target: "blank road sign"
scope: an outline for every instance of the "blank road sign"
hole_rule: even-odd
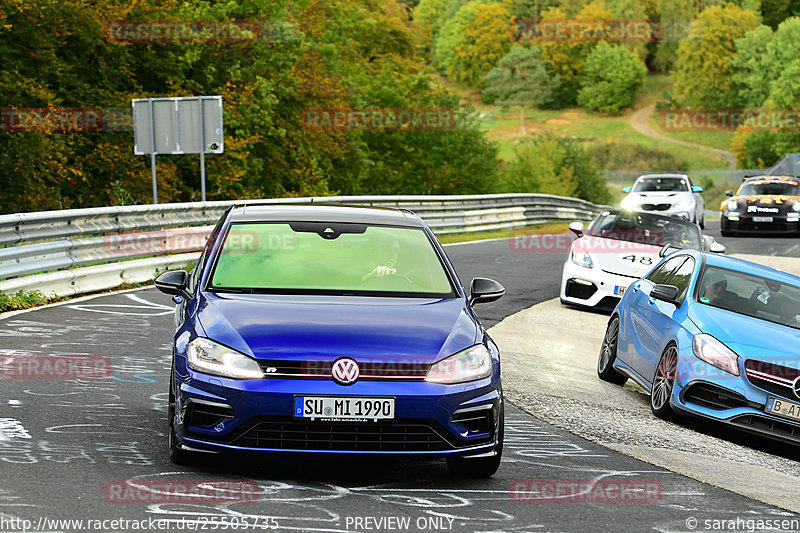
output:
[[[135,154],[140,155],[151,154],[154,146],[155,154],[180,154],[223,153],[224,148],[223,139],[222,96],[200,96],[202,97],[134,99],[133,104]]]

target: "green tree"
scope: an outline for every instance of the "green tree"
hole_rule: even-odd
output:
[[[584,73],[581,83],[582,87],[577,98],[579,104],[590,110],[617,114],[621,108],[629,106],[633,103],[637,90],[643,85],[647,74],[647,68],[634,53],[621,46],[607,43],[602,41],[594,49],[587,58],[584,66]]]
[[[598,173],[586,151],[573,139],[548,135],[537,135],[515,146],[514,157],[504,166],[501,184],[505,192],[534,192],[577,197],[598,203],[606,203],[610,201],[610,195],[603,179]]]
[[[732,79],[735,72],[732,60],[736,53],[736,40],[744,36],[747,31],[754,29],[757,25],[757,17],[752,11],[742,9],[731,3],[724,6],[717,5],[704,10],[691,25],[687,36],[680,44],[673,79],[675,87],[673,97],[684,105],[691,107],[721,108],[729,106],[734,99]]]
[[[520,129],[524,134],[525,128],[525,106],[540,106],[550,100],[553,90],[559,86],[558,76],[551,78],[546,69],[545,63],[539,58],[540,52],[538,47],[534,46],[527,47],[519,45],[515,45],[508,54],[499,61],[498,66],[491,70],[482,80],[484,86],[483,93],[495,98],[495,103],[505,108],[514,105],[520,106]]]
[[[443,27],[435,44],[435,56],[437,67],[450,79],[463,86],[476,86],[484,75],[490,71],[509,50],[512,44],[510,33],[511,14],[504,5],[497,3],[482,4],[475,2],[470,2],[458,10],[454,16]]]

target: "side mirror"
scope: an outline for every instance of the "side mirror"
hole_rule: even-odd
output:
[[[703,187],[697,186],[692,186],[692,192],[696,193],[700,193],[704,191]]]
[[[583,235],[584,226],[582,222],[580,222],[576,221],[569,224],[568,229],[579,237]]]
[[[650,297],[669,303],[675,304],[679,293],[678,287],[670,285],[656,284],[650,292]]]
[[[735,193],[734,190],[726,190],[724,194],[729,197],[734,196]]]
[[[632,187],[628,186],[622,188],[622,192],[626,193],[630,193],[632,189]]]
[[[179,295],[184,294],[187,288],[189,276],[187,272],[183,270],[178,270],[176,271],[171,271],[161,274],[155,281],[156,288],[163,293],[171,295]]]
[[[501,284],[496,281],[491,279],[478,277],[473,279],[470,286],[470,305],[492,302],[497,300],[505,294],[505,289]]]

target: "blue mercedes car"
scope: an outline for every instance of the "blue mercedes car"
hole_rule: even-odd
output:
[[[630,378],[650,391],[652,413],[661,418],[671,418],[676,414],[686,414],[724,423],[737,428],[800,445],[800,277],[743,260],[690,250],[681,250],[666,255],[646,276],[632,284],[614,311],[609,321],[598,360],[597,371],[601,379],[620,385]]]
[[[308,205],[250,205],[229,208],[218,222],[192,272],[174,271],[160,275],[155,285],[177,302],[172,373],[169,390],[169,450],[173,462],[190,462],[203,453],[236,452],[359,454],[444,458],[455,475],[490,476],[499,468],[503,444],[503,402],[498,349],[474,314],[472,304],[497,300],[505,293],[500,283],[484,278],[473,279],[467,295],[441,245],[424,222],[410,211],[380,208]]]

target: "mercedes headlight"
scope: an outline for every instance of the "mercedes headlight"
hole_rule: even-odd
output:
[[[698,334],[693,337],[693,353],[700,359],[726,372],[739,376],[738,355],[712,336],[707,334]]]
[[[729,211],[734,211],[738,210],[739,204],[738,206],[738,202],[735,200],[728,200],[726,203],[726,209]],[[799,204],[794,204],[797,205]]]
[[[255,360],[243,354],[205,338],[197,337],[188,344],[187,352],[188,364],[191,369],[201,372],[236,379],[255,379],[263,377],[263,371]]]
[[[579,246],[575,246],[572,250],[570,254],[570,260],[575,264],[587,268],[593,268],[593,262],[588,252]]]
[[[425,379],[427,382],[451,384],[477,380],[488,377],[492,370],[492,362],[490,354],[485,345],[478,344],[441,360],[430,367]]]

